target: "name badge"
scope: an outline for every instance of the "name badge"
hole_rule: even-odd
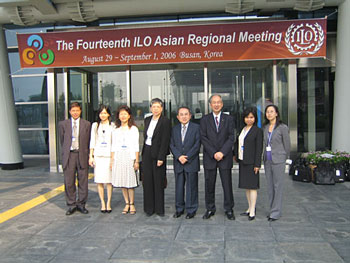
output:
[[[101,142],[101,147],[105,147],[103,148],[107,147],[107,142]]]
[[[77,140],[76,139],[75,137],[72,137],[72,140],[73,142]]]
[[[244,150],[244,146],[241,146],[241,150]]]
[[[266,151],[271,151],[271,146],[267,146],[266,149]]]

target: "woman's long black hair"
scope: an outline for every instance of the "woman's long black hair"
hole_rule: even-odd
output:
[[[266,114],[267,110],[269,107],[273,107],[275,110],[277,114],[276,119],[276,123],[275,127],[276,127],[281,124],[283,123],[281,119],[280,120],[280,115],[279,110],[277,106],[273,104],[266,106],[265,111],[264,117],[265,119],[265,125],[269,124],[269,120],[266,118]]]

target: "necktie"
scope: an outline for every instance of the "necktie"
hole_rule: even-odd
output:
[[[182,140],[183,143],[184,141],[184,140],[186,132],[186,125],[183,125],[181,134]]]
[[[219,123],[218,118],[216,115],[215,120],[217,130],[218,132],[219,127]]]
[[[78,150],[79,146],[78,141],[78,131],[77,127],[76,120],[74,120],[73,127],[73,138],[74,138],[72,142],[72,146],[73,150]]]

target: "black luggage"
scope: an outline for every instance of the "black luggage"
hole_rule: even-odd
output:
[[[311,182],[311,169],[309,166],[305,165],[301,165],[299,164],[294,166],[294,174],[292,175],[292,179],[295,181],[307,182]]]
[[[329,162],[320,162],[316,165],[318,166],[313,170],[313,181],[315,184],[324,185],[334,185],[335,183],[335,169],[333,165]]]

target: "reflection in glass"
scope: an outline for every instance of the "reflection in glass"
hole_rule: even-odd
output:
[[[48,126],[48,105],[46,104],[34,104],[32,105],[16,105],[16,109],[18,124],[19,128],[47,128]]]
[[[43,101],[47,101],[47,80],[46,76],[34,76],[32,77],[12,77],[12,82],[15,102],[24,102]]]
[[[98,100],[99,104],[109,105],[114,112],[118,107],[122,105],[126,105],[127,103],[126,77],[126,72],[104,72],[102,73],[98,73]],[[93,109],[97,111],[97,108]]]
[[[272,86],[272,70],[270,66],[265,68],[250,68],[246,69],[234,68],[214,68],[208,70],[209,82],[209,97],[214,94],[220,94],[222,97],[224,105],[222,110],[234,117],[236,129],[240,128],[242,124],[242,117],[241,115],[244,109],[248,107],[256,107],[258,111],[258,126],[262,127],[264,119],[264,109],[267,104],[271,103],[270,98],[265,94],[271,94]]]
[[[20,142],[23,154],[47,154],[49,153],[48,146],[48,131],[46,130],[44,131],[19,131]]]
[[[297,92],[298,112],[298,152],[314,151],[319,150],[326,150],[331,148],[331,135],[330,135],[332,124],[332,116],[333,108],[331,103],[332,99],[329,94],[329,89],[332,82],[330,76],[330,72],[329,68],[299,68],[297,74],[298,88]]]

